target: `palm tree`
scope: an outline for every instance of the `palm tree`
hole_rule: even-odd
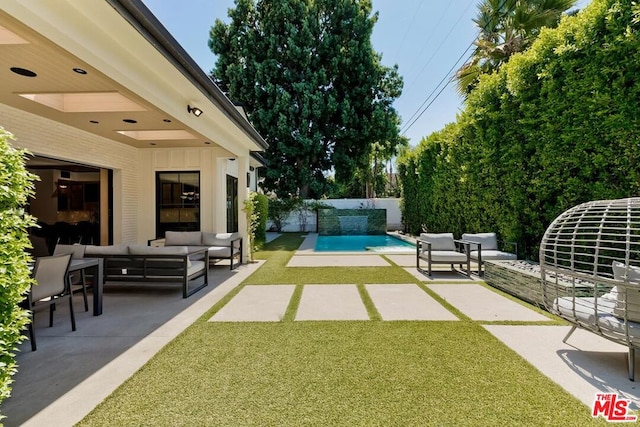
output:
[[[576,0],[483,0],[478,7],[478,13],[474,21],[479,30],[479,37],[474,43],[476,48],[470,61],[461,67],[456,74],[458,90],[461,95],[465,96],[475,87],[480,74],[496,71],[504,63],[515,53],[526,50],[544,27],[552,28],[557,26],[563,13],[576,4]]]

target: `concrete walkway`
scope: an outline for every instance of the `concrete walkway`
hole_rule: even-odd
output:
[[[548,317],[538,313],[487,288],[477,284],[436,285],[426,285],[445,300],[473,320],[478,321],[549,321]]]
[[[237,322],[245,321],[264,322],[268,322],[281,321],[285,314],[291,298],[295,289],[293,285],[251,285],[245,287],[227,304],[212,317],[209,321],[220,322],[228,321]]]
[[[296,317],[297,321],[306,320],[370,320],[365,306],[355,285],[304,285],[300,303]]]
[[[365,287],[383,320],[444,320],[455,321],[459,319],[415,284],[372,284]]]
[[[478,321],[546,321],[550,319],[479,284],[426,285],[450,304],[472,319]],[[403,320],[412,321],[441,320],[455,321],[459,319],[425,291],[415,284],[366,284],[365,289],[383,320]],[[295,320],[330,320],[337,321],[360,320],[370,320],[362,298],[354,284],[309,284],[303,286],[302,295]],[[276,321],[283,318],[293,293],[293,285],[251,285],[244,288],[209,320],[212,321]]]

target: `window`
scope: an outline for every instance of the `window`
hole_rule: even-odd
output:
[[[227,174],[226,205],[227,203],[227,232],[238,232],[238,179]]]
[[[187,172],[157,172],[156,177],[156,201],[157,209],[156,232],[158,237],[164,237],[166,231],[200,231],[200,172]]]

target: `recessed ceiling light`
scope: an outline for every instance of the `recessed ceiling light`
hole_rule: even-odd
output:
[[[163,119],[163,122],[169,123],[172,121],[169,119]]]
[[[98,124],[100,122],[95,120],[90,120],[90,123],[94,124]]]
[[[124,122],[128,123],[133,124],[137,123],[137,120],[131,119],[123,119],[123,123]]]
[[[79,68],[73,68],[73,71],[79,74],[86,75],[87,73],[87,71],[83,69]]]
[[[9,69],[13,72],[22,76],[29,77],[36,77],[37,75],[36,73],[30,70],[18,67],[12,67]]]

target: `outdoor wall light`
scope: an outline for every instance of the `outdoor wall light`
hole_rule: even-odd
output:
[[[203,114],[203,112],[200,108],[196,107],[191,107],[189,104],[187,107],[187,111],[190,113],[194,114],[197,118],[198,117]]]

